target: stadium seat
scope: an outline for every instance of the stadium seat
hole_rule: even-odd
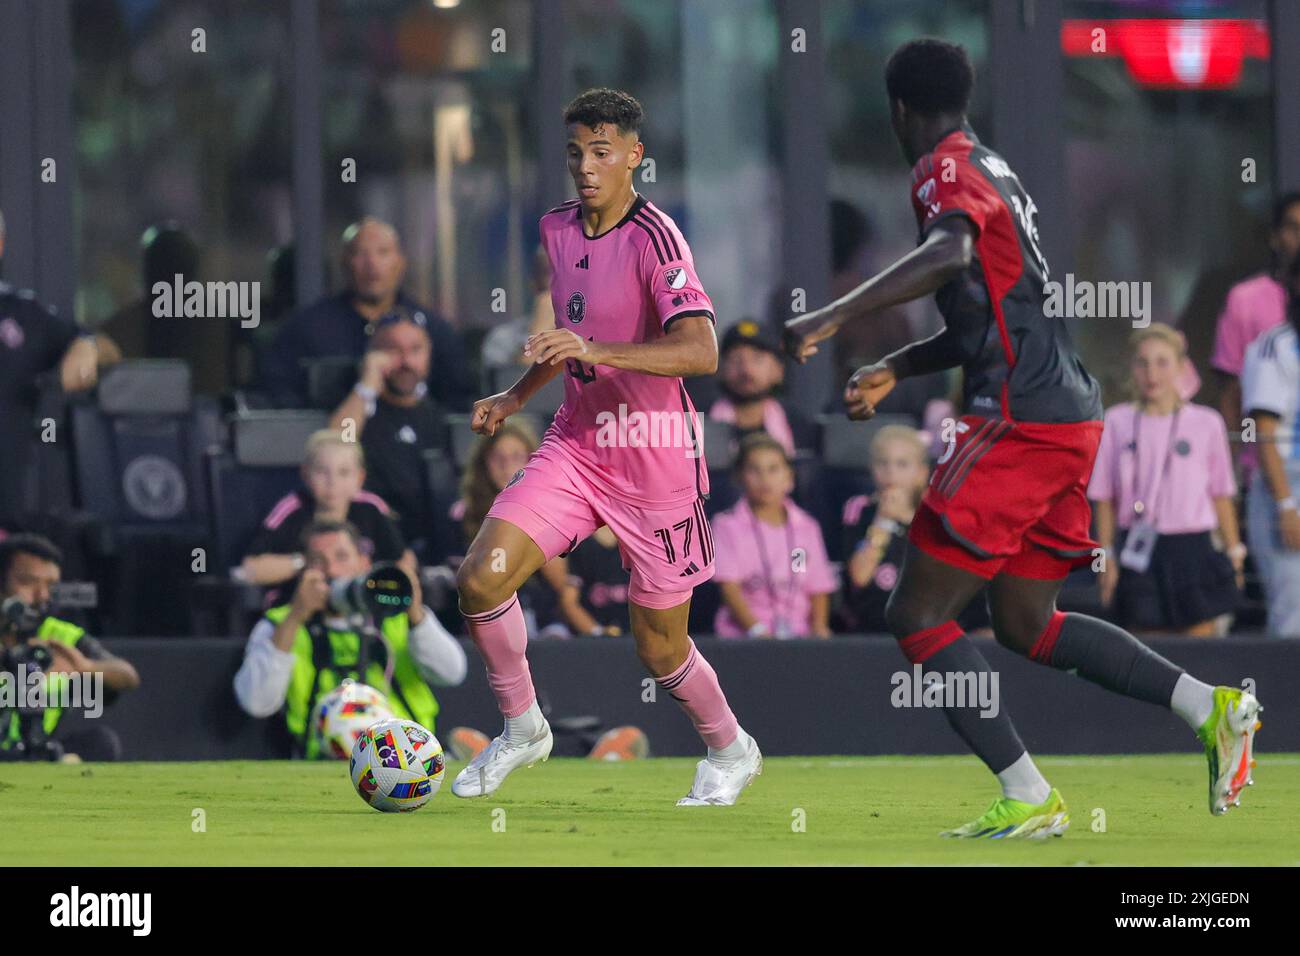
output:
[[[303,360],[301,363],[306,373],[307,385],[307,403],[310,408],[332,411],[343,401],[356,383],[358,378],[358,362],[353,356],[333,356]]]
[[[179,633],[188,630],[192,551],[209,543],[209,513],[203,465],[204,450],[221,439],[218,404],[212,398],[191,396],[189,368],[179,360],[125,361],[106,371],[93,396],[72,403],[70,410],[73,484],[78,507],[89,516],[87,550],[102,567],[99,574],[111,629],[119,633]]]
[[[262,589],[233,579],[229,573],[240,565],[252,538],[272,506],[300,483],[300,464],[308,435],[327,424],[325,414],[319,411],[283,410],[250,412],[230,417],[231,447],[211,447],[206,462],[214,543],[209,555],[208,572],[196,581],[196,632],[207,635],[244,636],[261,603]]]

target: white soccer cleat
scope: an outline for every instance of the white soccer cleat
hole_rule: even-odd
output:
[[[677,802],[677,806],[729,806],[735,804],[742,790],[749,786],[762,771],[762,755],[756,742],[750,737],[744,758],[730,767],[721,767],[706,759],[699,762],[691,791]]]
[[[530,767],[537,763],[548,759],[553,745],[553,737],[549,724],[543,720],[542,730],[531,739],[521,744],[510,744],[504,736],[498,736],[462,769],[450,787],[456,797],[471,798],[489,795],[497,790],[508,775],[518,767]]]

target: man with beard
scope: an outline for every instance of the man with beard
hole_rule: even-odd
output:
[[[370,348],[362,362],[361,375],[354,389],[332,414],[330,426],[361,442],[367,469],[365,487],[383,498],[398,514],[399,527],[412,548],[423,561],[437,557],[428,552],[435,528],[431,489],[426,487],[423,452],[446,447],[446,425],[442,412],[429,396],[427,383],[431,353],[430,335],[422,314],[400,308],[376,321]]]
[[[307,360],[341,356],[360,359],[367,351],[378,321],[399,307],[422,321],[432,345],[428,386],[436,400],[448,410],[467,410],[477,388],[456,330],[447,321],[415,302],[401,290],[407,264],[397,232],[389,223],[367,216],[344,230],[342,265],[349,287],[340,294],[328,296],[291,316],[277,333],[268,352],[262,356],[261,387],[277,407],[305,407],[308,402]]]
[[[817,445],[816,426],[791,403],[775,397],[783,384],[785,369],[780,343],[754,320],[742,319],[728,330],[721,343],[719,381],[723,396],[712,405],[708,414],[711,419],[735,425],[738,440],[752,433],[765,432],[778,441],[792,457],[798,449],[815,449]]]

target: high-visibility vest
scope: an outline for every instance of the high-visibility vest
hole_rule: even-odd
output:
[[[55,641],[74,647],[86,633],[84,629],[74,624],[47,615],[36,632],[36,639]],[[63,699],[63,691],[68,675],[61,673],[50,673],[45,676],[46,701],[57,701]],[[15,711],[10,716],[5,736],[0,743],[0,749],[8,749],[21,737],[18,715]],[[52,735],[62,715],[60,707],[48,706],[43,715],[43,728],[47,736]],[[14,688],[21,694],[25,688]]]
[[[349,678],[365,683],[385,694],[395,715],[418,723],[433,732],[439,705],[431,689],[421,676],[409,650],[408,638],[409,624],[405,613],[383,619],[380,629],[392,658],[392,682],[385,678],[385,659],[367,660],[364,675],[357,673],[362,638],[356,631],[340,631],[318,626],[316,639],[306,625],[298,627],[291,650],[295,660],[283,710],[288,730],[304,755],[310,758],[319,755],[319,742],[311,729],[316,708],[322,696]],[[265,618],[278,626],[290,612],[289,604],[265,611]]]

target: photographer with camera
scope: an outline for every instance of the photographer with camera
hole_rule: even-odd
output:
[[[100,724],[55,738],[69,697],[91,717],[98,717],[118,693],[135,689],[141,682],[132,664],[109,653],[102,644],[75,624],[50,615],[58,600],[56,592],[61,578],[62,553],[48,540],[35,534],[18,534],[0,540],[0,759],[60,760],[72,755],[83,760],[115,760],[121,756],[121,741],[112,729]],[[42,689],[35,702],[29,698],[34,687]]]
[[[468,664],[464,650],[423,604],[419,582],[393,563],[372,564],[359,547],[359,531],[346,521],[314,521],[304,530],[302,540],[306,564],[290,603],[269,609],[251,632],[242,665],[233,681],[240,706],[253,717],[268,717],[281,711],[298,756],[316,757],[320,746],[311,731],[311,718],[320,697],[350,677],[385,693],[396,716],[411,719],[432,730],[439,707],[430,685],[455,686],[465,679]]]

